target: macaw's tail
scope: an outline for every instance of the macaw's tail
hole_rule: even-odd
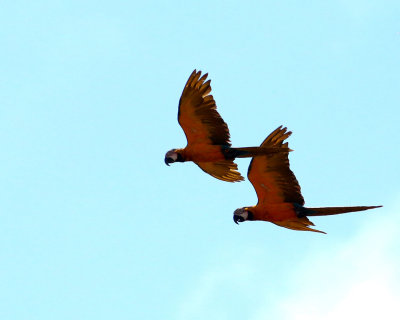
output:
[[[287,131],[286,127],[282,128],[282,126],[280,126],[271,133],[268,136],[262,143],[260,147],[231,148],[234,154],[234,157],[242,158],[249,157],[268,155],[277,154],[277,153],[284,154],[293,151],[288,147],[288,143],[284,142],[292,133],[291,131]]]
[[[332,207],[312,208],[304,208],[307,210],[305,214],[307,216],[320,216],[333,215],[345,213],[350,212],[354,212],[367,210],[381,207],[383,206],[355,206],[353,207]]]
[[[269,155],[279,153],[287,153],[292,151],[294,151],[286,147],[244,147],[242,148],[230,148],[229,153],[232,153],[233,157],[236,158],[245,158],[258,156]]]

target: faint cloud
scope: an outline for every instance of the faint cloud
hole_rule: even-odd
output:
[[[318,245],[311,248],[303,247],[308,242],[303,239],[292,243],[296,251],[302,250],[304,257],[299,259],[289,255],[289,251],[285,250],[281,252],[273,250],[271,244],[261,243],[257,246],[236,248],[234,252],[223,252],[219,258],[206,264],[208,268],[203,271],[181,298],[175,319],[216,319],[220,320],[245,319],[257,320],[272,319],[292,320],[341,319],[400,319],[400,311],[397,306],[400,299],[400,280],[398,272],[400,267],[398,226],[400,225],[400,194],[394,205],[385,207],[368,217],[368,221],[352,238],[333,241],[328,239],[321,245],[318,239],[312,241],[312,245]]]
[[[398,228],[400,221],[400,196],[395,204],[387,209],[381,209],[380,213],[375,215],[353,239],[328,248],[323,252],[315,252],[303,261],[302,265],[295,269],[290,278],[290,291],[287,295],[282,297],[274,308],[260,306],[252,320],[270,319],[272,314],[280,319],[300,320],[327,319],[400,319],[400,311],[398,307],[398,301],[400,301],[400,279],[398,271],[400,267],[400,261],[398,250],[400,244]]]

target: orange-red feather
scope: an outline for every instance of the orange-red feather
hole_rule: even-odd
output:
[[[194,70],[190,76],[185,86],[180,99],[179,105],[178,120],[187,138],[188,145],[204,144],[219,145],[226,145],[230,146],[230,136],[228,127],[219,114],[216,109],[216,104],[211,94],[210,96],[211,88],[210,84],[211,80],[205,81],[208,75],[206,72],[201,78],[201,71]]]
[[[251,161],[248,172],[248,177],[256,191],[258,198],[258,203],[260,206],[266,204],[277,204],[289,202],[294,202],[303,205],[304,200],[301,194],[299,184],[294,174],[290,169],[288,156],[289,152],[288,143],[283,141],[290,136],[291,132],[286,130],[286,128],[279,127],[266,138],[261,145],[261,147],[279,147],[287,149],[288,152],[273,153],[268,155],[255,157]]]
[[[298,217],[294,209],[293,202],[304,206],[304,200],[302,196],[299,184],[294,174],[290,169],[288,155],[289,154],[288,143],[283,141],[291,135],[290,131],[286,132],[286,128],[279,127],[266,138],[261,145],[263,147],[276,147],[287,148],[288,152],[275,153],[263,156],[253,158],[250,164],[248,172],[248,178],[253,185],[257,194],[258,202],[256,206],[249,208],[253,215],[253,220],[262,220],[271,222],[282,227],[297,230],[310,231],[324,233],[324,232],[311,228],[314,224],[306,217]]]
[[[237,170],[237,165],[231,160],[226,160],[221,148],[221,146],[231,147],[229,130],[227,125],[216,110],[216,104],[211,94],[211,80],[206,81],[208,74],[201,75],[201,71],[194,70],[190,76],[185,86],[179,103],[178,120],[187,138],[187,145],[183,150],[183,154],[186,160],[193,161],[205,172],[220,180],[232,182],[245,180]]]

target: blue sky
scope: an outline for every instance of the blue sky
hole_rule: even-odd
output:
[[[0,5],[0,157],[2,162],[0,192],[0,319],[304,319],[399,318],[396,302],[400,296],[398,233],[400,203],[399,170],[400,29],[398,1],[205,1],[194,3],[179,1],[3,1]],[[218,110],[228,124],[234,146],[256,146],[281,123],[294,132],[289,139],[291,167],[299,180],[307,206],[385,205],[381,210],[311,219],[327,235],[290,231],[262,221],[235,225],[231,215],[236,208],[256,204],[256,195],[249,181],[231,184],[213,179],[191,163],[164,166],[165,151],[185,145],[185,137],[176,120],[178,100],[189,74],[196,68],[209,73]],[[239,170],[245,175],[250,159],[239,159]]]

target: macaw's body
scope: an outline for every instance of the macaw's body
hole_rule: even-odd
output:
[[[190,76],[184,88],[179,102],[178,121],[185,133],[187,140],[187,146],[182,149],[173,149],[167,152],[165,156],[165,163],[168,165],[174,162],[182,162],[191,161],[197,164],[202,170],[216,178],[225,181],[234,182],[244,180],[237,170],[237,166],[233,159],[240,157],[254,157],[260,155],[264,155],[278,152],[282,152],[281,148],[269,147],[256,147],[234,148],[231,147],[229,130],[227,125],[216,110],[216,104],[211,94],[210,80],[206,81],[208,73],[201,76],[201,72],[194,70]]]
[[[248,169],[248,178],[253,185],[257,194],[258,202],[256,206],[249,207],[245,207],[235,210],[234,215],[234,220],[236,223],[248,220],[256,220],[267,221],[283,227],[295,230],[311,231],[325,233],[309,227],[315,225],[306,217],[311,216],[321,216],[339,214],[349,212],[361,211],[381,207],[379,206],[334,207],[310,208],[304,207],[304,201],[299,184],[294,174],[290,169],[288,155],[288,151],[253,158]],[[278,128],[267,137],[261,145],[261,147],[279,147],[284,150],[288,150],[288,143],[283,141],[292,134],[285,129]]]

